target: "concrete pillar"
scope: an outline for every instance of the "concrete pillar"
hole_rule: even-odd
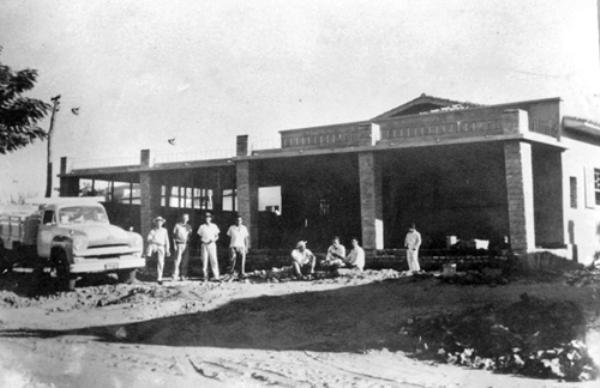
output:
[[[258,245],[258,188],[256,172],[254,168],[249,160],[245,160],[236,162],[236,184],[238,204],[238,212],[242,217],[250,233],[250,246],[256,248]]]
[[[140,195],[141,199],[140,214],[140,224],[141,232],[144,237],[145,238],[152,227],[152,220],[159,215],[160,209],[160,204],[161,186],[160,182],[156,177],[155,173],[148,171],[142,171],[140,174]],[[144,167],[150,167],[151,161],[151,155],[150,150],[142,150],[140,156],[140,164]]]
[[[358,161],[360,192],[361,220],[362,244],[365,249],[384,249],[384,239],[382,189],[382,171],[374,152],[362,152],[358,154]]]
[[[535,248],[535,238],[534,215],[532,159],[532,154],[531,145],[527,143],[518,141],[504,143],[505,169],[510,243],[513,250],[520,253],[531,251]]]

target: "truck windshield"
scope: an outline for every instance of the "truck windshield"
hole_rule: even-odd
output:
[[[108,223],[108,218],[104,209],[104,208],[96,206],[74,206],[70,207],[64,207],[59,210],[59,222],[62,224],[74,224],[97,223]]]

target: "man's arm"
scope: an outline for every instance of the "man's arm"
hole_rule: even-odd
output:
[[[165,238],[164,236],[165,244],[165,250],[166,256],[170,256],[170,241],[168,233],[166,229],[164,229]]]
[[[420,233],[417,232],[416,234],[416,238],[415,249],[419,249],[422,242],[421,236]]]
[[[219,230],[218,226],[214,225],[215,227],[215,231],[214,240],[213,240],[214,242],[218,241],[220,232],[220,228]]]

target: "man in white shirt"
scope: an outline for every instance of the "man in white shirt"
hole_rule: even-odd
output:
[[[218,226],[212,223],[212,213],[207,212],[205,216],[205,222],[199,228],[197,233],[200,237],[201,241],[201,255],[203,267],[203,271],[204,281],[208,280],[208,264],[210,260],[211,269],[215,280],[220,280],[219,268],[218,264],[216,240],[218,240],[220,232]]]
[[[347,256],[346,261],[349,266],[354,267],[362,271],[363,271],[365,264],[365,253],[363,248],[359,244],[358,240],[354,237],[351,241],[353,247]]]
[[[312,252],[305,247],[307,242],[302,240],[298,242],[296,248],[291,253],[292,263],[294,268],[295,274],[299,277],[303,276],[302,272],[302,268],[309,267],[310,271],[309,273],[313,275],[316,262],[316,258]]]
[[[405,237],[405,242],[404,244],[407,249],[407,259],[409,270],[412,273],[420,271],[420,267],[418,259],[418,255],[420,246],[422,241],[420,233],[416,229],[415,224],[411,224],[408,232]]]
[[[147,237],[147,242],[148,244],[146,254],[147,257],[151,257],[155,253],[157,257],[157,283],[162,284],[163,273],[165,256],[170,257],[170,244],[167,230],[163,226],[165,219],[159,216],[153,220],[154,226],[150,231]]]
[[[332,241],[332,245],[328,248],[325,260],[322,263],[323,266],[332,267],[343,267],[345,264],[346,255],[346,251],[345,247],[341,244],[338,236],[335,236]]]
[[[243,220],[241,216],[237,214],[235,224],[230,226],[226,234],[230,237],[230,243],[229,247],[230,253],[230,264],[229,273],[234,276],[236,260],[238,256],[241,260],[241,275],[245,277],[245,269],[246,255],[249,244],[249,233],[245,225],[243,225]]]
[[[189,219],[189,215],[185,212],[181,217],[180,222],[177,222],[173,230],[173,237],[176,257],[175,260],[173,274],[173,280],[182,280],[188,277],[189,250],[188,247],[189,237],[192,231],[191,227],[188,223]]]

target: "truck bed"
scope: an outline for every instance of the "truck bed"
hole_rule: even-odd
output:
[[[39,225],[39,214],[37,211],[37,206],[27,205],[12,205],[0,207],[0,239],[5,249],[13,249],[14,244],[23,245],[34,245],[36,241],[37,232]]]

